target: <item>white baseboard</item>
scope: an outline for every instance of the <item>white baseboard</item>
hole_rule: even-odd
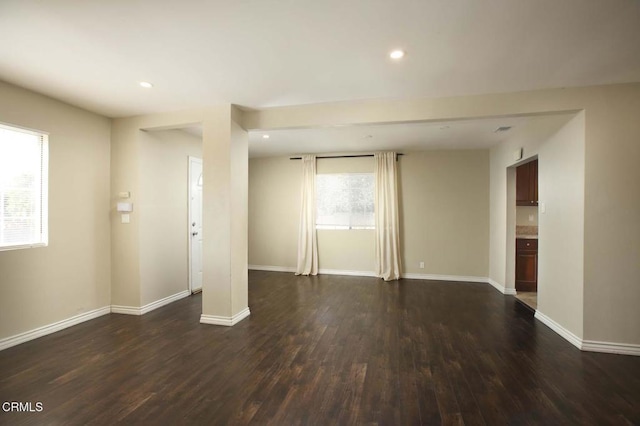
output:
[[[137,307],[113,305],[100,308],[87,312],[79,314],[67,319],[63,320],[6,338],[0,339],[0,351],[13,346],[41,337],[98,317],[104,315],[111,313],[116,313],[134,315],[141,315],[180,299],[186,297],[190,294],[188,290],[184,291],[150,303],[141,307]]]
[[[553,320],[549,317],[537,310],[534,317],[557,333],[579,349],[582,349],[582,339]]]
[[[141,315],[141,308],[121,305],[111,305],[111,313],[119,314],[134,315]]]
[[[588,340],[583,340],[581,349],[585,351],[597,352],[606,353],[627,355],[640,356],[640,344],[628,344],[609,342],[594,341]]]
[[[248,265],[248,269],[251,270],[267,271],[278,272],[295,272],[297,268],[293,267],[278,266],[258,265]]]
[[[505,295],[516,295],[516,290],[512,288],[506,288],[497,282],[487,277],[467,276],[442,275],[430,274],[404,273],[401,276],[406,279],[429,280],[445,281],[464,282],[469,282],[488,283]],[[372,277],[377,277],[373,271],[334,270],[336,269],[319,269],[318,274],[355,276]],[[261,265],[248,265],[249,270],[254,270],[280,272],[295,272],[296,268],[292,267]]]
[[[373,271],[362,271],[346,270],[324,269],[319,269],[318,274],[333,275],[355,276],[370,277],[377,277]]]
[[[505,295],[516,295],[517,293],[515,289],[513,288],[507,288],[501,284],[494,280],[490,278],[486,278],[486,282],[487,282],[492,286]]]
[[[430,280],[466,282],[474,282],[487,283],[489,279],[485,277],[467,276],[439,275],[429,274],[403,273],[401,277],[407,279]],[[375,273],[371,271],[343,270],[329,269],[319,269],[318,273],[328,275],[362,276],[363,277],[376,277]],[[275,266],[263,265],[250,265],[247,267],[251,270],[269,271],[278,272],[295,272],[296,268],[294,267]]]
[[[370,271],[337,270],[333,269],[319,269],[318,274],[335,275],[360,276],[371,277],[375,277],[374,272]],[[248,265],[249,270],[269,271],[276,272],[291,272],[295,273],[297,268],[293,267],[279,266],[261,265]]]
[[[537,310],[534,317],[539,320],[579,349],[584,351],[615,354],[640,356],[640,344],[629,344],[623,343],[583,340],[547,316],[538,311]]]
[[[250,315],[250,311],[249,306],[238,313],[230,317],[217,316],[211,315],[202,314],[200,319],[200,323],[205,324],[217,325],[228,326],[232,326],[236,324]]]
[[[6,338],[0,339],[0,351],[20,344],[64,329],[78,324],[110,313],[111,311],[110,306],[104,307],[76,315],[70,318],[63,320],[12,336]]]
[[[470,282],[487,283],[488,278],[484,277],[470,276],[459,276],[447,275],[425,274],[407,273],[403,273],[402,278],[410,279],[425,280],[447,281],[464,282]]]
[[[134,315],[143,315],[151,311],[186,297],[190,295],[190,293],[187,289],[183,291],[175,294],[156,301],[152,302],[141,307],[137,307],[117,305],[111,305],[111,313]]]

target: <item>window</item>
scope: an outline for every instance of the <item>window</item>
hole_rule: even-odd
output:
[[[317,210],[316,229],[374,229],[374,177],[372,173],[354,173],[352,174],[320,174],[316,176]]]
[[[4,125],[0,125],[0,250],[4,250],[47,245],[48,239],[47,219],[48,164],[48,135]]]

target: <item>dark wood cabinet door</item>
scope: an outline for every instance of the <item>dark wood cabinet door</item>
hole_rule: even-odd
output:
[[[538,159],[530,163],[530,172],[529,176],[530,180],[530,201],[532,201],[532,204],[537,205],[538,201]]]
[[[537,291],[537,253],[519,253],[516,257],[516,291],[525,291],[530,292]]]
[[[538,202],[538,161],[534,159],[534,161],[518,166],[516,170],[516,205],[521,206],[537,206]]]
[[[529,163],[517,167],[516,172],[516,205],[530,205],[530,170]]]
[[[520,238],[516,238],[516,252],[532,251],[533,252],[537,253],[538,245],[538,240],[536,239]]]

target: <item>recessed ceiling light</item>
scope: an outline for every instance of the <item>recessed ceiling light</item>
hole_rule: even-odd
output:
[[[269,139],[270,136],[267,134],[265,134],[261,137],[263,137],[263,139]]]
[[[405,56],[405,52],[402,50],[394,50],[389,55],[391,59],[400,59],[404,57]]]
[[[146,88],[152,88],[153,86],[153,84],[149,82],[143,81],[139,83],[140,86]]]

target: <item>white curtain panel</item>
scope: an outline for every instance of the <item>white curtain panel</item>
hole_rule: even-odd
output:
[[[302,165],[303,171],[300,224],[299,227],[298,250],[296,275],[317,275],[318,271],[318,254],[316,224],[316,190],[315,186],[316,172],[316,159],[315,155],[302,155]]]
[[[375,237],[376,275],[386,281],[396,280],[400,279],[399,227],[397,181],[397,165],[395,152],[374,153],[375,167]]]

